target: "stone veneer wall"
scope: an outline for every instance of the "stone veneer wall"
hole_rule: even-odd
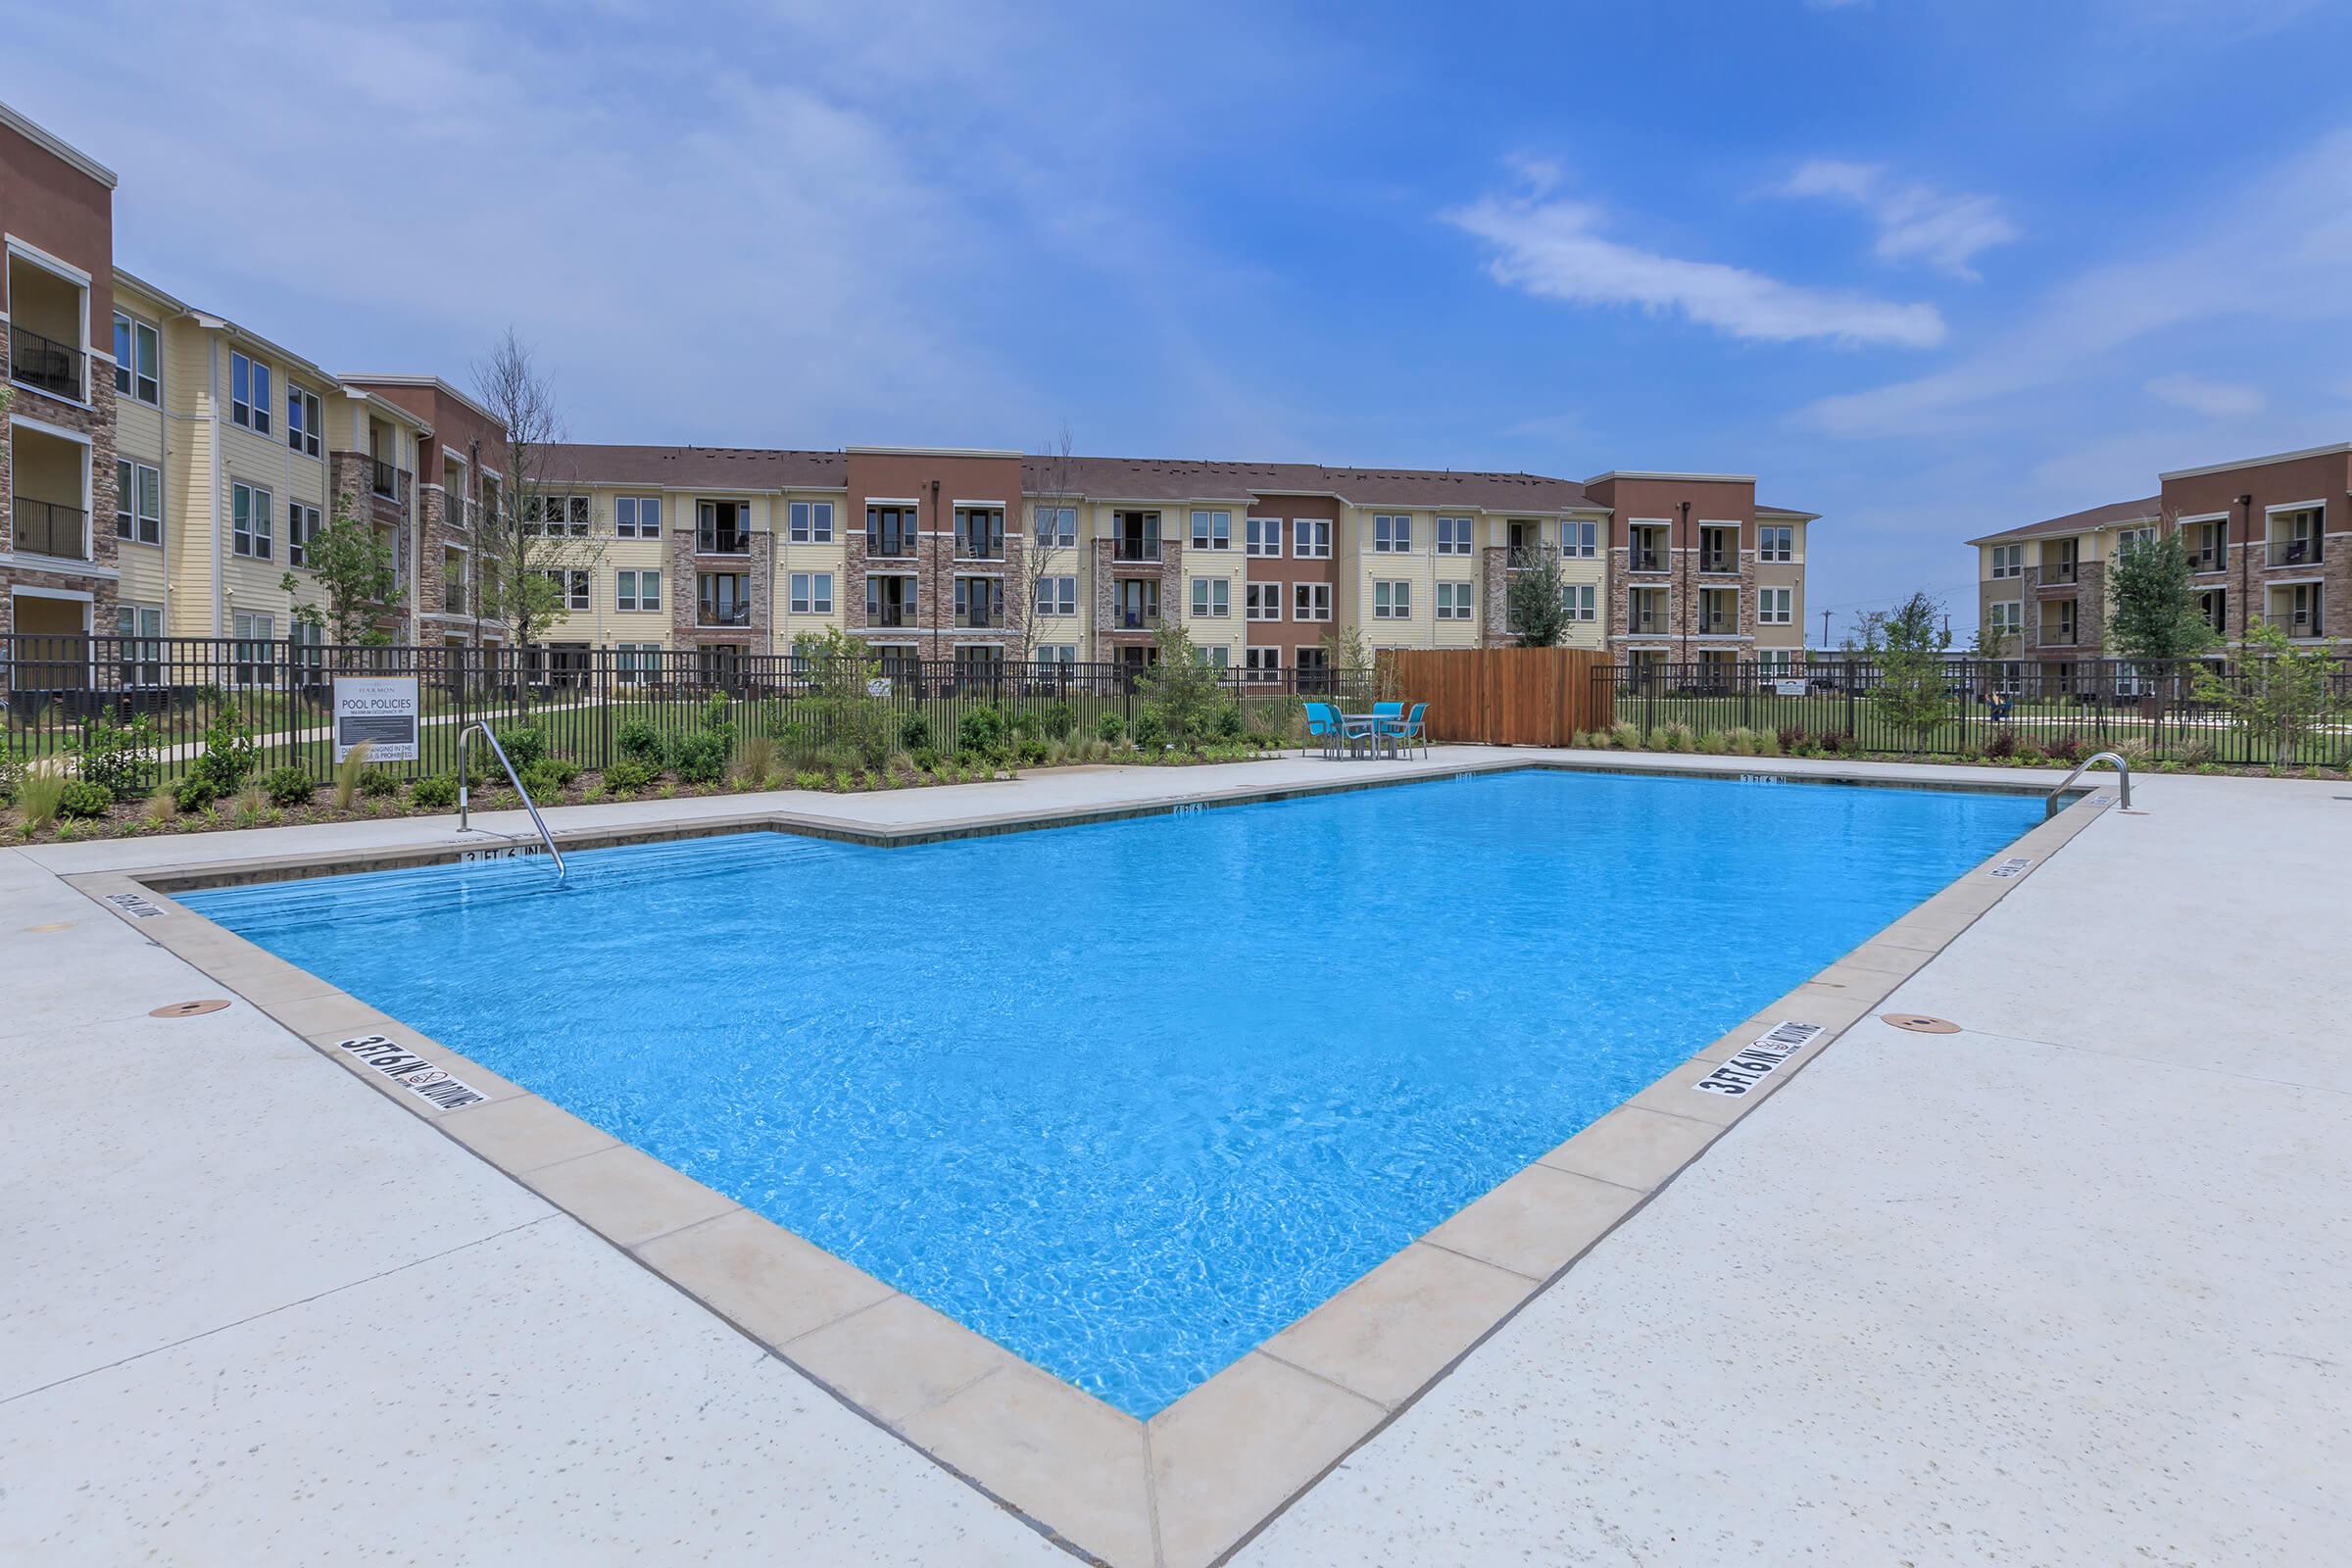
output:
[[[766,652],[773,615],[769,593],[772,576],[773,534],[753,531],[750,551],[743,555],[701,554],[696,548],[697,530],[691,520],[687,526],[669,529],[669,566],[673,647],[681,649],[726,645]],[[700,577],[704,572],[746,575],[751,612],[749,627],[707,627],[699,625]],[[862,614],[862,587],[859,588],[859,611]]]
[[[0,383],[11,387],[10,413],[88,436],[91,450],[89,497],[91,560],[87,564],[61,561],[56,566],[0,566],[0,636],[14,630],[14,595],[5,590],[12,584],[92,594],[90,629],[98,635],[113,635],[117,631],[119,540],[114,528],[117,504],[116,396],[110,368],[100,385],[101,364],[84,356],[92,397],[88,408],[59,400],[35,389],[8,382],[8,334],[0,331]],[[12,438],[0,429],[0,558],[16,551]]]

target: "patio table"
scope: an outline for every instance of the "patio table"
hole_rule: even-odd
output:
[[[1385,727],[1389,721],[1385,716],[1367,712],[1361,713],[1341,712],[1343,739],[1350,742],[1360,739],[1370,741],[1376,748],[1385,740],[1390,739]]]

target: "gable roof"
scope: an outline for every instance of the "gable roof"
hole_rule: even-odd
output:
[[[1967,541],[1971,546],[2087,532],[2106,527],[2157,521],[2160,514],[2160,496],[2138,500],[2114,503],[1978,537]]]

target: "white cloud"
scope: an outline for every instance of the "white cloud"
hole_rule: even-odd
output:
[[[2096,266],[2055,288],[2012,325],[1960,364],[1930,375],[1817,401],[1801,412],[1797,422],[1830,434],[1853,437],[1940,433],[1962,419],[1996,419],[2031,392],[2078,384],[2106,369],[2122,349],[2187,323],[2230,318],[2285,322],[2343,319],[2352,310],[2342,279],[2352,272],[2352,129],[2327,135],[2251,186],[2230,206],[2195,213],[2181,224],[2195,235],[2172,249]],[[2267,244],[2249,246],[2244,236],[2275,230],[2279,213],[2305,215],[2305,220]]]
[[[1803,165],[1776,191],[1789,197],[1842,199],[1865,209],[1879,228],[1874,253],[1886,262],[1922,261],[1954,276],[1976,279],[1972,262],[1980,252],[2015,240],[2020,234],[1993,197],[1978,194],[1946,194],[1924,182],[1897,179],[1882,166],[1834,160],[1814,160]]]
[[[2268,403],[2260,389],[2249,385],[2209,380],[2187,373],[2175,373],[2152,378],[2145,383],[2145,392],[2161,401],[2212,418],[2241,417],[2261,414]]]
[[[1494,251],[1487,268],[1494,280],[1534,296],[1587,306],[1634,306],[1654,312],[1674,312],[1739,339],[1777,342],[1827,338],[1843,343],[1930,347],[1943,340],[1945,324],[1933,306],[1886,301],[1848,292],[1808,287],[1723,263],[1677,259],[1602,237],[1599,210],[1571,200],[1488,199],[1443,214],[1446,220],[1485,241]]]

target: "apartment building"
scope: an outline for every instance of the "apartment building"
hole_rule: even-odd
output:
[[[0,273],[0,356],[8,392],[5,437],[0,447],[0,633],[75,635],[116,629],[120,563],[112,520],[117,512],[116,417],[118,374],[143,386],[153,368],[120,365],[113,346],[102,338],[113,316],[112,234],[115,176],[109,170],[0,104],[0,234],[5,236],[5,268]]]
[[[2242,640],[2254,621],[2268,622],[2295,640],[2341,646],[2352,630],[2339,616],[2352,603],[2352,442],[2162,473],[2157,494],[2041,520],[1968,541],[1978,554],[1981,623],[2004,634],[2009,662],[2035,668],[2056,689],[2064,689],[2076,662],[2106,655],[2114,562],[2132,541],[2179,535],[2187,554],[2200,608],[2223,645]]]
[[[1571,645],[1676,663],[1800,660],[1807,514],[1759,506],[1746,476],[1612,471],[1586,482],[1529,474],[853,446],[839,451],[565,444],[538,455],[525,527],[575,540],[555,577],[563,617],[538,641],[555,672],[594,648],[617,649],[625,671],[725,679],[748,654],[781,652],[828,627],[868,642],[885,661],[1151,662],[1161,626],[1178,621],[1211,664],[1276,679],[1322,666],[1332,633],[1349,627],[1370,649],[1507,645],[1514,577],[1556,562]],[[112,267],[112,173],[0,106],[0,225],[7,233],[10,413],[0,479],[11,516],[0,563],[10,630],[318,644],[324,596],[305,554],[318,528],[345,514],[378,530],[400,590],[368,628],[401,644],[504,645],[484,520],[520,490],[495,413],[436,375],[344,372]]]

